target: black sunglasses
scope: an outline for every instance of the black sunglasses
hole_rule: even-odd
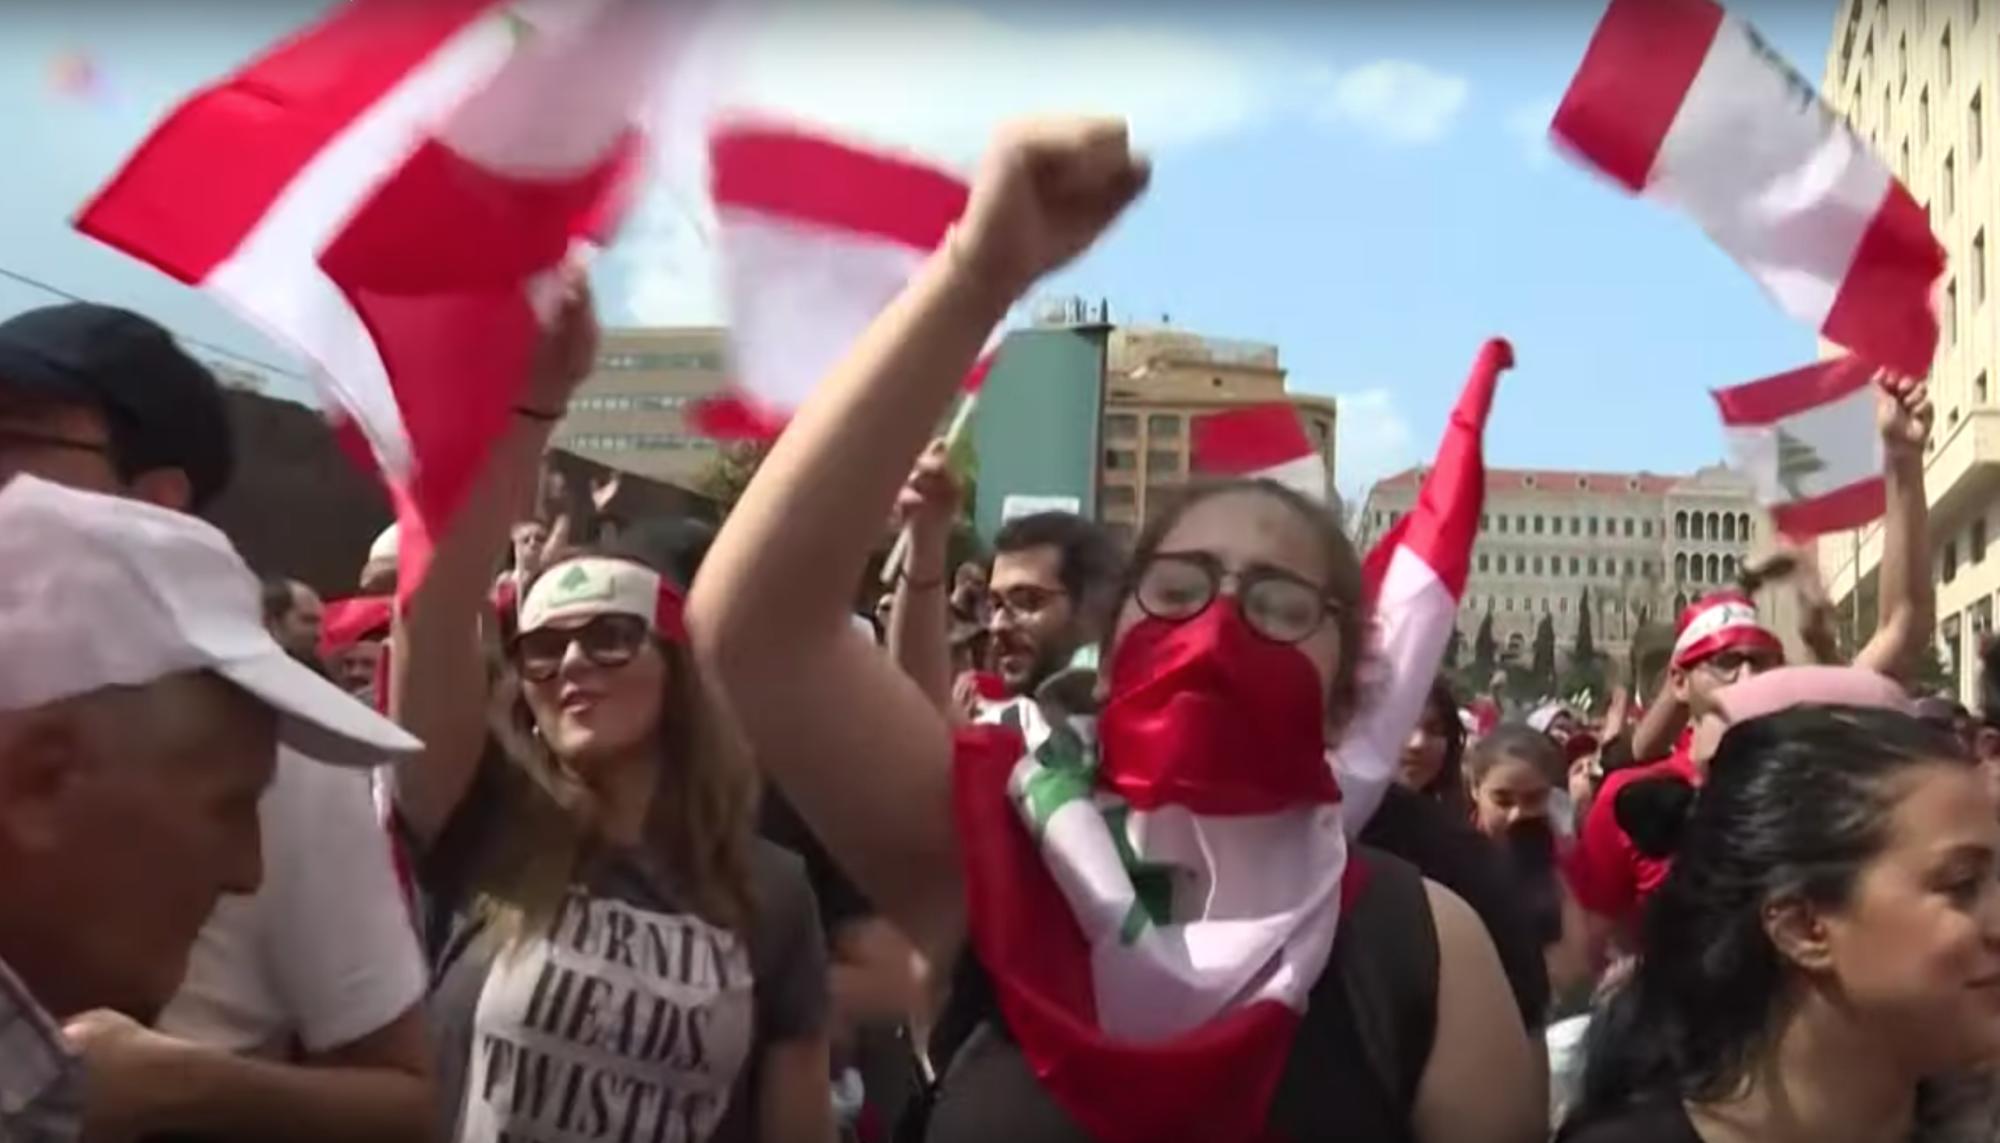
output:
[[[579,647],[587,661],[601,668],[616,669],[627,665],[636,657],[651,633],[645,621],[631,615],[607,614],[594,617],[582,625],[571,628],[542,628],[517,635],[512,646],[512,656],[520,675],[530,682],[544,682],[555,677],[572,644]]]

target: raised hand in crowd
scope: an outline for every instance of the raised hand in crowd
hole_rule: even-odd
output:
[[[963,495],[950,466],[948,445],[934,440],[919,457],[895,503],[894,520],[908,537],[905,559],[897,577],[885,636],[890,656],[942,711],[954,709],[947,571],[949,541]]]

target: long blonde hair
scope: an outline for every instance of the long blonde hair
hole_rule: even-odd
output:
[[[751,862],[759,786],[727,706],[704,678],[684,646],[655,638],[666,667],[657,740],[659,770],[644,820],[645,849],[662,862],[676,892],[701,919],[748,937],[756,913]],[[600,799],[579,774],[562,763],[539,734],[509,654],[496,654],[495,706],[490,718],[494,737],[512,772],[527,780],[513,782],[501,822],[505,842],[496,847],[479,885],[479,906],[512,946],[552,924],[573,884],[590,876],[604,852]]]

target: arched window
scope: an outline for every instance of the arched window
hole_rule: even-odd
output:
[[[1710,553],[1707,557],[1707,564],[1708,582],[1713,583],[1722,583],[1719,556]]]
[[[1725,516],[1723,522],[1723,540],[1734,543],[1737,537],[1737,516],[1733,513]]]
[[[1692,519],[1693,523],[1692,538],[1697,541],[1706,539],[1705,516],[1700,513],[1694,513]]]
[[[1685,610],[1688,605],[1688,597],[1684,593],[1675,595],[1675,605],[1676,617],[1681,612]]]
[[[1740,514],[1739,537],[1745,542],[1752,540],[1752,518],[1748,513]]]
[[[1675,528],[1676,538],[1683,540],[1688,539],[1688,515],[1684,510],[1675,514]]]
[[[1733,555],[1724,555],[1722,562],[1722,570],[1724,578],[1728,580],[1734,580],[1737,573],[1737,561]]]
[[[1720,522],[1720,514],[1712,512],[1708,514],[1708,534],[1711,541],[1721,539]]]
[[[1675,572],[1677,581],[1684,582],[1688,579],[1688,558],[1686,553],[1677,553],[1675,560]]]

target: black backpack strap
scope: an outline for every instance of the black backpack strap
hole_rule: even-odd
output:
[[[1356,851],[1369,869],[1363,897],[1349,912],[1354,925],[1343,925],[1343,937],[1351,931],[1356,939],[1336,959],[1336,970],[1323,977],[1320,988],[1341,988],[1375,1082],[1404,1112],[1414,1109],[1418,1088],[1430,1057],[1436,1030],[1440,953],[1437,931],[1422,877],[1413,866],[1376,850]]]

